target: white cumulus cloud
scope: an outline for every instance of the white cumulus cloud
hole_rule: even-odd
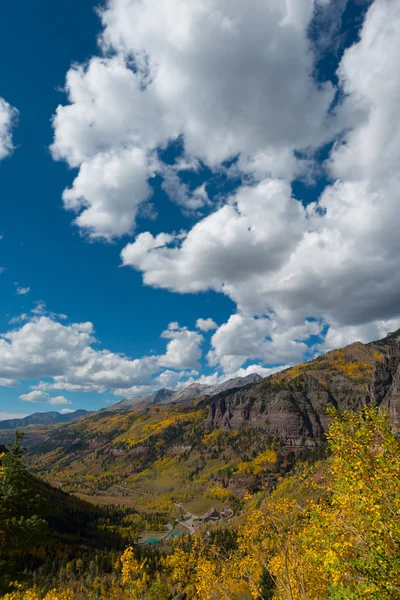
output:
[[[61,396],[51,397],[49,392],[53,390],[80,391],[96,391],[101,392],[107,389],[126,389],[136,385],[147,385],[153,375],[159,374],[161,379],[163,370],[175,370],[179,372],[192,372],[202,355],[201,346],[204,338],[197,332],[191,331],[172,322],[162,336],[167,341],[165,354],[145,356],[135,359],[103,349],[96,348],[97,341],[94,335],[94,328],[91,322],[63,324],[48,316],[41,316],[33,318],[23,325],[0,336],[0,376],[3,380],[3,385],[11,385],[21,380],[50,378],[50,381],[41,381],[30,393],[21,395],[22,400],[36,402],[48,402],[52,404],[64,404],[68,402]],[[168,379],[168,372],[163,377]]]
[[[18,110],[13,107],[2,98],[0,96],[0,160],[4,159],[13,152],[14,148],[12,137],[12,131],[18,118]]]
[[[202,331],[206,332],[211,331],[218,328],[218,326],[212,318],[202,319],[204,318],[198,318],[196,322],[196,328],[200,329]]]
[[[62,396],[52,397],[47,393],[43,391],[39,390],[34,390],[28,393],[20,395],[20,399],[24,401],[31,402],[45,402],[52,405],[60,405],[71,404],[71,401]]]
[[[247,317],[239,314],[233,314],[227,322],[219,327],[213,336],[211,342],[212,348],[207,356],[211,366],[221,365],[225,372],[231,373],[238,370],[246,361],[258,359],[268,365],[288,364],[294,364],[301,361],[305,354],[310,350],[305,342],[312,336],[319,336],[322,328],[321,324],[314,321],[309,321],[289,329],[285,323],[279,323],[275,319]]]
[[[311,354],[309,338],[329,331],[319,348],[328,348],[359,339],[367,342],[390,331],[398,324],[400,287],[398,217],[400,181],[400,80],[398,76],[400,4],[391,0],[374,0],[368,10],[356,42],[344,52],[337,72],[338,88],[314,80],[315,52],[331,43],[338,31],[347,3],[306,0],[207,0],[188,2],[184,0],[109,0],[101,13],[103,30],[100,41],[104,54],[69,69],[66,81],[67,104],[56,109],[52,155],[79,170],[71,187],[63,193],[65,207],[76,212],[76,225],[89,236],[108,240],[133,232],[137,212],[151,195],[149,179],[158,172],[165,192],[177,204],[195,214],[197,221],[187,232],[142,232],[121,251],[122,263],[141,272],[146,285],[186,294],[212,290],[228,295],[237,306],[235,313],[214,332],[208,357],[210,364],[230,374],[246,367],[247,361],[259,361],[262,368],[295,362]],[[144,389],[159,370],[199,369],[201,334],[172,324],[162,336],[169,341],[164,355],[132,359],[93,347],[92,333],[70,368],[58,370],[51,384],[70,389]],[[193,192],[181,176],[181,170],[198,170],[201,161],[215,173],[226,169],[226,159],[236,159],[228,174],[242,179],[240,187],[227,198],[218,198],[214,211],[202,218],[197,211],[212,207],[205,181]],[[294,195],[292,180],[298,176],[310,181],[322,173],[330,182],[316,201],[305,206]],[[158,150],[180,139],[184,153],[175,165],[163,165]],[[315,157],[315,151],[328,141],[334,144],[323,166]],[[18,379],[18,367],[6,369],[8,357],[1,373],[8,380]],[[323,22],[317,40],[310,41],[309,29]],[[336,93],[339,102],[331,108]]]
[[[142,272],[144,284],[179,292],[218,291],[230,296],[244,315],[276,314],[279,322],[285,321],[288,327],[300,324],[310,317],[324,320],[335,328],[391,321],[399,316],[400,275],[398,264],[400,245],[398,229],[400,138],[400,80],[397,75],[400,39],[396,32],[400,26],[400,4],[389,0],[376,0],[368,11],[358,41],[344,53],[338,72],[343,98],[335,110],[337,120],[347,131],[336,142],[326,164],[333,181],[323,192],[318,202],[304,207],[293,195],[289,183],[268,177],[251,186],[243,185],[222,207],[199,221],[183,236],[142,233],[122,251],[122,262]]]
[[[58,397],[54,397],[49,400],[49,404],[54,405],[62,405],[71,404],[71,401],[67,399],[63,396],[56,396]]]
[[[48,402],[50,398],[50,395],[44,392],[38,390],[34,390],[34,391],[24,394],[20,395],[20,399],[27,402]]]
[[[76,179],[63,196],[65,207],[79,213],[74,222],[91,237],[108,239],[132,232],[138,207],[150,196],[146,179],[154,173],[154,151],[178,139],[182,140],[189,165],[200,159],[214,169],[228,159],[239,155],[243,171],[291,177],[304,170],[303,160],[298,160],[295,150],[316,147],[329,140],[337,125],[327,112],[335,95],[331,84],[318,83],[313,79],[314,59],[307,29],[313,16],[313,0],[272,0],[265,2],[258,0],[205,0],[201,2],[142,0],[109,0],[101,13],[104,29],[100,39],[105,55],[91,58],[86,64],[74,65],[67,73],[65,88],[69,104],[57,108],[53,121],[54,128],[53,157],[79,169]],[[176,171],[163,165],[160,171],[164,178],[163,187],[172,200],[186,209],[196,210],[209,202],[204,183],[192,193],[180,179]]]

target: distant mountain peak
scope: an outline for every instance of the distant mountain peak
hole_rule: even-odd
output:
[[[161,389],[157,391],[154,395],[154,400],[152,401],[156,404],[159,403],[163,403],[169,399],[173,397],[175,392],[166,388],[161,388]]]
[[[194,382],[176,391],[171,390],[166,388],[162,388],[151,395],[146,397],[138,397],[131,399],[125,399],[112,405],[106,409],[106,411],[119,410],[133,410],[159,404],[168,404],[174,402],[182,402],[194,399],[199,396],[211,396],[230,389],[242,387],[262,380],[262,377],[256,373],[252,373],[244,377],[237,377],[229,379],[220,384],[208,385]]]

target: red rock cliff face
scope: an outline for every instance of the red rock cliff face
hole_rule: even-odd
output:
[[[274,375],[258,383],[216,395],[211,401],[205,425],[210,428],[236,429],[246,427],[256,428],[285,439],[287,444],[293,446],[312,446],[322,439],[327,429],[329,418],[327,412],[329,406],[341,409],[359,410],[367,401],[388,408],[393,419],[400,422],[400,333],[398,332],[379,342],[364,345],[358,342],[338,351],[333,351],[310,362]]]
[[[381,406],[388,411],[391,419],[395,424],[400,424],[400,344],[393,344],[382,360],[376,364],[374,371],[374,376],[369,389],[369,397],[370,402]]]

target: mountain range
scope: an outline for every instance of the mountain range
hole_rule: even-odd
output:
[[[170,390],[165,388],[160,389],[152,395],[144,397],[138,397],[130,399],[125,399],[113,404],[105,410],[108,411],[138,409],[153,405],[161,405],[193,399],[199,396],[211,396],[221,392],[236,388],[240,388],[262,380],[262,377],[256,373],[252,373],[245,377],[238,377],[229,379],[220,384],[208,385],[197,383],[193,383],[177,391]]]
[[[32,426],[26,429],[24,444],[28,449],[28,459],[32,468],[51,482],[55,481],[67,491],[80,492],[96,497],[100,494],[116,495],[129,492],[142,506],[152,506],[157,498],[171,498],[183,494],[192,496],[210,494],[214,485],[247,487],[253,460],[257,461],[269,447],[276,452],[276,469],[287,468],[301,453],[317,451],[323,444],[329,421],[329,408],[358,411],[367,403],[386,408],[394,422],[400,422],[400,330],[378,341],[365,344],[357,342],[338,350],[331,351],[307,363],[290,368],[263,379],[256,375],[228,382],[217,387],[193,385],[177,392],[163,389],[149,397],[122,401],[102,410],[62,423]],[[7,441],[7,431],[1,431],[3,444]]]
[[[210,385],[206,385],[195,383],[189,385],[177,391],[162,388],[150,396],[122,400],[113,404],[109,407],[101,410],[109,412],[117,410],[121,410],[125,411],[142,408],[153,405],[160,405],[192,399],[200,395],[209,396],[227,390],[235,388],[239,388],[261,380],[261,375],[254,373],[244,377],[240,377],[232,378],[220,384]],[[32,425],[47,425],[67,422],[73,420],[89,415],[91,411],[83,409],[79,409],[75,411],[66,413],[60,413],[55,411],[41,412],[34,413],[25,417],[4,420],[0,421],[0,430],[13,430],[26,427]]]
[[[42,412],[34,413],[25,417],[5,420],[0,421],[0,430],[12,430],[25,427],[31,425],[53,424],[58,423],[64,423],[90,414],[88,410],[80,409],[75,411],[62,414],[56,411]]]

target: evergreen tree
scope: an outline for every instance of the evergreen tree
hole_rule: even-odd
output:
[[[261,575],[260,582],[260,600],[272,600],[274,596],[275,584],[273,579],[268,569],[264,567]]]
[[[17,431],[15,435],[15,440],[9,447],[9,451],[3,454],[1,458],[0,485],[0,552],[6,550],[8,553],[13,550],[26,549],[35,539],[44,526],[45,522],[38,515],[40,503],[40,497],[34,484],[34,480],[23,465],[22,461],[24,450],[21,445],[23,434]]]

